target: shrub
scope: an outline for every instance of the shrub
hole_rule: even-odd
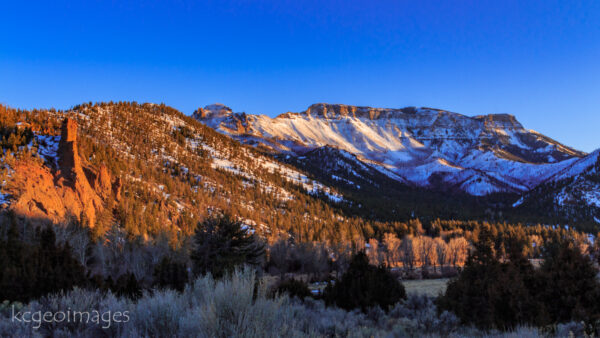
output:
[[[359,252],[353,257],[348,269],[341,279],[333,285],[329,284],[324,293],[324,298],[328,304],[334,304],[341,308],[348,310],[359,309],[366,312],[369,307],[378,306],[387,311],[392,306],[401,300],[406,298],[406,293],[402,284],[383,266],[377,267],[369,264],[368,256],[363,252]]]
[[[293,279],[289,279],[281,282],[274,290],[274,295],[287,294],[291,297],[296,297],[303,300],[307,297],[311,297],[312,295],[311,291],[305,283],[301,281]]]
[[[263,283],[257,283],[254,271],[248,269],[233,271],[228,277],[216,280],[209,275],[198,278],[187,286],[182,293],[167,289],[145,292],[138,301],[117,297],[111,293],[78,289],[44,297],[25,306],[21,311],[43,311],[84,310],[96,309],[101,312],[129,311],[129,322],[114,323],[108,328],[89,322],[78,322],[44,323],[37,331],[29,324],[12,322],[9,315],[0,312],[0,336],[36,337],[41,336],[64,337],[220,337],[242,336],[249,337],[364,337],[447,336],[483,336],[482,332],[469,328],[456,328],[456,318],[446,313],[436,317],[436,309],[430,298],[413,296],[398,304],[387,313],[376,307],[371,308],[367,314],[357,311],[348,311],[335,307],[326,307],[324,301],[307,298],[303,301],[290,299],[286,296],[267,297]],[[520,328],[507,336],[520,337],[535,337],[540,336],[536,329]],[[556,332],[565,332],[562,327]]]
[[[154,273],[154,283],[156,287],[163,288],[171,288],[181,292],[183,291],[188,280],[188,272],[185,264],[177,262],[166,256],[155,266]]]

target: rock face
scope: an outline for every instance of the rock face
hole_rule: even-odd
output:
[[[94,188],[97,193],[104,198],[108,198],[112,193],[112,186],[111,177],[106,166],[107,165],[102,164],[99,169],[99,171],[94,182]]]
[[[192,116],[197,119],[210,118],[219,118],[228,116],[233,114],[233,111],[228,107],[224,105],[219,103],[215,103],[207,106],[203,108],[200,108],[193,113]]]
[[[24,161],[18,161],[14,167],[14,173],[9,188],[12,195],[18,197],[10,203],[10,208],[14,210],[19,214],[34,219],[48,219],[57,222],[65,218],[67,209],[58,188],[54,184],[54,176],[49,169],[42,166],[36,163]]]
[[[18,161],[14,168],[14,173],[10,188],[12,196],[17,196],[10,207],[19,214],[31,218],[48,219],[54,222],[61,222],[67,217],[73,217],[92,227],[96,224],[96,215],[104,209],[104,201],[112,196],[120,199],[120,179],[113,180],[105,164],[96,169],[83,163],[78,153],[77,134],[77,123],[68,118],[63,121],[58,152],[58,170],[54,172],[38,162],[27,160]]]
[[[58,154],[59,158],[59,168],[64,178],[70,181],[76,181],[78,176],[83,174],[77,146],[77,127],[76,122],[68,118],[63,121],[61,132],[61,137]]]
[[[247,115],[244,113],[234,113],[229,107],[217,103],[209,105],[204,108],[197,109],[192,115],[193,118],[206,123],[217,120],[221,121],[225,120],[227,121],[223,126],[226,132],[234,135],[249,133],[250,131],[250,122]]]

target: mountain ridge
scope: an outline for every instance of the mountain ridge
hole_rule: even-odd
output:
[[[263,115],[251,115],[243,113],[234,113],[232,109],[223,105],[209,105],[194,112],[193,117],[222,133],[233,137],[244,143],[260,146],[273,152],[298,154],[323,146],[329,146],[347,151],[358,156],[362,161],[371,161],[387,167],[413,184],[426,187],[431,185],[432,175],[442,175],[449,185],[471,181],[479,184],[483,180],[489,182],[479,189],[469,183],[461,189],[477,195],[483,195],[495,192],[522,192],[530,189],[543,181],[556,168],[544,168],[544,166],[560,167],[568,165],[563,161],[586,157],[586,153],[573,149],[537,132],[524,128],[514,115],[506,114],[477,115],[472,117],[440,109],[407,107],[398,109],[388,108],[377,108],[336,104],[317,103],[310,106],[302,113],[286,113],[273,118]],[[423,171],[430,175],[414,175]],[[535,174],[524,177],[529,170]]]

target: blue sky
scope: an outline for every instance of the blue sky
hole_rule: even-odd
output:
[[[446,109],[469,115],[488,113],[512,113],[525,125],[583,151],[592,151],[600,146],[600,1],[425,1],[205,1],[141,2],[91,1],[0,2],[0,103],[23,108],[45,107],[66,108],[86,101],[133,100],[140,102],[163,102],[189,114],[196,108],[215,102],[227,104],[237,111],[275,115],[288,111],[301,111],[315,102],[341,103],[382,107],[427,106]]]

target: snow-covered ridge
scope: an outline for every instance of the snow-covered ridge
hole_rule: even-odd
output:
[[[591,170],[595,170],[594,165],[599,163],[600,149],[598,149],[587,156],[578,160],[572,162],[571,164],[555,174],[551,178],[552,181],[558,181],[575,176],[580,174],[585,173]]]
[[[401,181],[406,181],[419,186],[428,187],[433,175],[442,176],[444,181],[474,195],[483,195],[495,192],[524,192],[534,187],[587,154],[572,149],[536,132],[524,128],[514,116],[506,114],[482,115],[472,117],[433,108],[407,108],[397,109],[364,107],[320,103],[312,105],[303,113],[287,113],[274,118],[263,115],[234,114],[230,108],[223,105],[210,105],[195,112],[194,117],[220,132],[233,137],[245,143],[262,146],[276,152],[301,154],[312,149],[327,146],[337,148],[355,156],[361,161],[379,166],[399,177]]]
[[[519,201],[512,206],[517,208],[524,203],[546,201],[551,205],[549,209],[567,216],[570,218],[575,217],[581,217],[589,220],[594,219],[595,221],[600,214],[600,149],[583,158],[566,161],[568,165],[564,166],[558,170],[537,187],[531,191],[523,195]]]

